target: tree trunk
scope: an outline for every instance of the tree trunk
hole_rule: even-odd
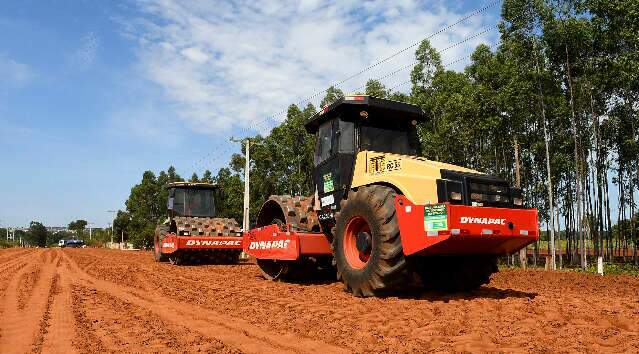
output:
[[[573,137],[574,149],[575,175],[575,179],[577,190],[576,213],[575,228],[579,236],[581,258],[581,267],[585,269],[586,265],[585,250],[584,236],[581,224],[582,222],[582,193],[581,170],[581,166],[579,158],[579,151],[578,134],[575,109],[574,104],[574,96],[572,79],[570,69],[570,63],[567,43],[564,44],[566,59],[566,72],[569,91],[569,100],[571,112],[571,125]]]
[[[549,242],[550,248],[549,252],[551,256],[551,265],[552,271],[556,269],[555,235],[554,215],[555,211],[554,212],[553,194],[550,162],[549,143],[549,139],[545,109],[544,96],[542,86],[540,69],[538,61],[536,48],[535,51],[535,63],[538,76],[538,85],[540,101],[540,107],[542,118],[545,148],[545,149],[547,180],[547,188],[550,214],[550,238]]]
[[[518,140],[516,135],[514,135],[513,140],[514,147],[515,167],[515,188],[521,188],[520,162],[519,159],[519,147]],[[519,255],[519,259],[521,268],[526,269],[527,263],[527,247],[525,247],[520,250]]]
[[[606,205],[606,212],[607,228],[608,226],[607,233],[607,250],[609,258],[609,261],[613,261],[613,250],[612,237],[613,239],[612,230],[612,224],[609,194],[608,175],[606,172],[604,175],[605,182],[604,185],[604,190],[605,196],[604,200]],[[606,164],[606,168],[603,170],[608,171],[608,164]]]

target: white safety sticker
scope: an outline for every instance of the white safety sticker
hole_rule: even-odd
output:
[[[334,196],[331,194],[322,198],[321,199],[321,207],[334,204]]]

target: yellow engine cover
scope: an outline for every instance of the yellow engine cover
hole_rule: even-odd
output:
[[[386,183],[394,186],[413,203],[421,205],[434,203],[438,203],[436,180],[441,178],[440,169],[481,174],[480,172],[454,165],[433,161],[419,157],[369,151],[362,151],[357,154],[351,187],[357,187],[372,184]]]

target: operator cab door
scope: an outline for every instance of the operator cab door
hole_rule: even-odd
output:
[[[355,126],[353,122],[343,121],[339,119],[333,119],[320,125],[317,135],[314,161],[315,165],[313,176],[319,198],[320,208],[318,215],[323,231],[329,233],[334,225],[334,212],[339,210],[341,200],[350,188],[355,161]]]

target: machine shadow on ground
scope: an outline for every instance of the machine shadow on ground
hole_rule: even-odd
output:
[[[505,299],[527,298],[533,300],[539,295],[537,292],[528,292],[511,289],[505,289],[488,286],[483,286],[474,290],[459,292],[448,292],[424,289],[421,285],[416,284],[403,290],[379,296],[381,298],[394,298],[412,300],[423,300],[431,302],[442,302],[446,303],[457,300],[492,299],[498,300]],[[327,274],[322,276],[316,276],[312,278],[294,278],[283,282],[303,286],[322,285],[329,285],[339,283],[334,274]],[[256,278],[263,279],[261,275],[255,275]]]
[[[422,300],[433,302],[441,302],[448,303],[449,301],[460,300],[489,299],[497,299],[495,300],[514,298],[525,298],[532,299],[536,298],[539,294],[535,292],[527,292],[510,289],[503,289],[487,286],[483,286],[475,290],[459,292],[448,292],[432,290],[428,290],[421,287],[411,288],[401,292],[390,294],[383,297],[396,297],[401,299]]]

